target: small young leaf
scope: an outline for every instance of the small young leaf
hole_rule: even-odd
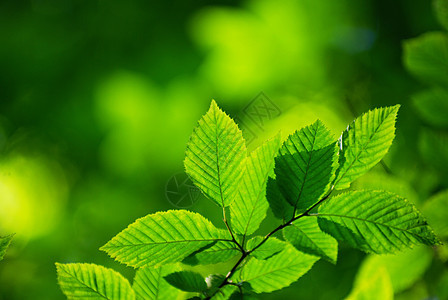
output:
[[[253,252],[251,253],[254,257],[258,259],[263,260],[267,259],[282,251],[288,244],[285,242],[275,238],[271,237],[263,244]],[[257,236],[247,241],[247,249],[251,250],[257,246],[265,237]]]
[[[273,178],[269,177],[266,188],[266,197],[270,207],[275,217],[284,221],[291,219],[294,209],[285,199],[280,191],[279,186],[278,188],[277,181]]]
[[[115,271],[104,267],[92,264],[62,264],[56,263],[59,284],[62,290],[68,299],[93,299],[126,300],[135,300],[135,294],[128,281]]]
[[[394,292],[392,286],[388,273],[385,267],[377,264],[371,259],[374,257],[368,257],[362,264],[355,280],[354,286],[350,294],[345,300],[375,300],[379,299],[384,300],[393,300],[394,296]]]
[[[441,32],[430,32],[404,42],[404,63],[409,72],[430,84],[444,86],[448,86],[448,34]]]
[[[302,129],[289,136],[280,149],[279,154],[275,160],[275,170],[277,185],[287,202],[299,211],[303,211],[317,202],[322,196],[328,192],[331,186],[337,166],[337,145],[331,134],[319,119],[313,124]]]
[[[317,257],[304,254],[298,251],[292,245],[287,245],[285,249],[279,253],[266,260],[260,260],[253,258],[247,262],[244,266],[235,276],[240,281],[246,282],[250,284],[255,293],[271,292],[288,286],[297,280],[309,270],[318,259]]]
[[[300,251],[321,257],[335,264],[337,259],[338,247],[337,241],[331,236],[321,231],[318,225],[317,218],[311,217],[304,217],[293,222],[292,225],[283,229],[284,238]]]
[[[181,292],[166,281],[163,277],[169,274],[174,272],[180,268],[174,265],[167,265],[159,268],[148,267],[150,268],[141,268],[137,270],[132,287],[135,292],[137,300],[167,300],[176,299]]]
[[[434,88],[432,89],[423,91],[413,96],[413,102],[421,118],[426,122],[431,125],[441,127],[448,127],[448,90],[439,88]]]
[[[182,271],[178,272],[172,273],[164,277],[167,282],[173,286],[183,291],[190,292],[196,292],[201,293],[207,289],[207,285],[203,277],[199,273],[188,271]]]
[[[7,235],[9,236],[0,237],[0,261],[3,260],[3,259],[10,244],[14,235]]]
[[[378,108],[364,114],[349,125],[346,131],[343,132],[339,142],[340,149],[339,164],[340,166],[337,173],[335,184],[335,189],[344,189],[350,187],[350,183],[368,171],[380,161],[388,151],[395,136],[395,122],[399,106],[397,105],[392,107]]]
[[[182,262],[188,265],[203,265],[214,264],[227,261],[241,253],[240,252],[239,249],[233,242],[223,241],[219,241],[214,244],[207,246],[196,251],[190,255],[185,258]]]
[[[318,220],[320,228],[334,237],[364,251],[380,254],[393,253],[413,246],[417,244],[436,245],[440,242],[422,216],[411,203],[401,197],[385,191],[354,191],[341,194],[331,199],[319,207]]]
[[[186,171],[193,181],[206,195],[220,206],[225,207],[229,205],[236,198],[238,190],[238,186],[245,169],[246,149],[245,142],[242,136],[242,132],[230,117],[221,110],[213,100],[209,110],[203,117],[194,131],[187,146],[186,155],[184,163]]]
[[[243,235],[250,235],[256,231],[266,215],[269,205],[266,199],[266,186],[269,174],[273,174],[274,162],[274,158],[280,146],[280,136],[278,135],[265,143],[250,154],[246,161],[246,170],[236,198],[230,206],[230,212],[232,229],[236,232]]]
[[[205,246],[210,245],[216,242],[228,239],[228,232],[214,227],[212,223],[199,214],[183,210],[171,210],[173,211],[161,212],[151,214],[139,219],[125,229],[106,244],[100,250],[104,251],[120,262],[134,267],[153,266],[158,266],[169,263],[173,263],[181,261],[186,257]]]

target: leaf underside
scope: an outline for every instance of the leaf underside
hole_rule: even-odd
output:
[[[220,206],[225,207],[229,205],[237,197],[238,185],[243,175],[245,167],[246,151],[245,143],[241,131],[232,119],[219,108],[214,100],[212,102],[209,110],[199,122],[191,136],[187,146],[186,155],[184,163],[186,171],[196,185],[201,189],[203,193]]]
[[[417,244],[436,245],[440,242],[422,216],[410,202],[392,193],[381,191],[353,191],[336,196],[319,207],[318,220],[320,228],[340,241],[344,241],[354,247],[367,252],[381,254],[397,252]]]
[[[125,229],[106,244],[100,250],[104,251],[114,258],[118,261],[132,267],[141,267],[158,266],[170,263],[179,262],[194,252],[206,246],[229,237],[226,231],[218,229],[209,221],[199,214],[183,210],[173,210],[171,211],[154,213],[139,219]]]

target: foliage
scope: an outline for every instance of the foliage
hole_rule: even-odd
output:
[[[389,192],[374,190],[349,191],[333,196],[333,190],[348,188],[353,181],[368,171],[383,158],[392,143],[399,106],[379,108],[367,112],[350,124],[337,141],[320,120],[290,135],[281,146],[279,135],[247,155],[245,143],[239,128],[213,101],[209,110],[199,122],[188,143],[185,162],[186,171],[203,193],[222,209],[225,230],[217,228],[202,215],[184,210],[174,210],[147,215],[130,225],[100,249],[120,262],[138,269],[132,290],[127,281],[114,271],[96,265],[76,264],[57,264],[59,284],[69,299],[85,296],[112,299],[157,299],[172,299],[176,289],[192,293],[196,299],[222,299],[271,292],[287,287],[309,271],[320,257],[336,263],[338,242],[343,242],[367,252],[378,253],[395,253],[418,244],[437,246],[440,242],[417,209],[408,201]],[[237,260],[226,274],[212,274],[205,279],[200,273],[181,268],[175,269],[172,264],[183,262],[192,265],[208,264],[230,260],[236,256]],[[264,236],[256,236],[250,239],[265,217],[269,205],[281,223]],[[369,292],[373,288],[357,282],[351,296]],[[378,283],[392,289],[390,284],[380,273],[375,276]],[[360,277],[364,277],[372,271],[368,264],[362,270]],[[281,231],[285,237],[284,241],[273,236]],[[166,292],[168,287],[174,292],[169,296]],[[230,221],[226,216],[229,205]]]
[[[0,237],[0,261],[3,260],[3,259],[10,244],[13,238],[13,235],[7,235],[9,236]]]

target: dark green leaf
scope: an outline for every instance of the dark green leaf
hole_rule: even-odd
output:
[[[172,273],[164,277],[166,281],[175,287],[181,290],[188,292],[197,292],[201,293],[207,289],[207,285],[203,277],[199,273],[188,271],[182,271],[178,272]]]

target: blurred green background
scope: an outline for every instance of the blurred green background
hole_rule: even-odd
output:
[[[185,146],[197,121],[206,112],[212,98],[239,123],[252,149],[281,130],[283,137],[319,118],[338,136],[355,116],[373,107],[401,104],[396,141],[383,164],[358,180],[354,187],[390,190],[407,198],[421,209],[443,240],[448,237],[448,91],[448,5],[441,1],[438,9],[428,0],[403,1],[370,0],[314,1],[310,0],[194,1],[41,0],[15,1],[0,1],[0,235],[16,233],[13,243],[0,267],[0,299],[65,299],[57,284],[54,262],[92,262],[118,270],[131,280],[135,271],[113,261],[97,249],[135,219],[160,210],[186,208],[203,213],[221,227],[220,210],[210,201],[200,196],[190,203],[173,201],[168,192],[172,190],[173,176],[182,177]],[[341,246],[337,266],[321,261],[310,272],[291,287],[277,293],[262,295],[262,299],[342,299],[362,280],[373,281],[368,272],[386,274],[374,286],[400,299],[448,299],[448,247],[422,248],[394,257],[366,257],[363,253]],[[274,226],[273,216],[268,216],[262,227],[261,234]],[[261,99],[273,109],[271,114],[256,104]],[[227,271],[229,264],[207,267]],[[357,273],[363,261],[363,272]]]

